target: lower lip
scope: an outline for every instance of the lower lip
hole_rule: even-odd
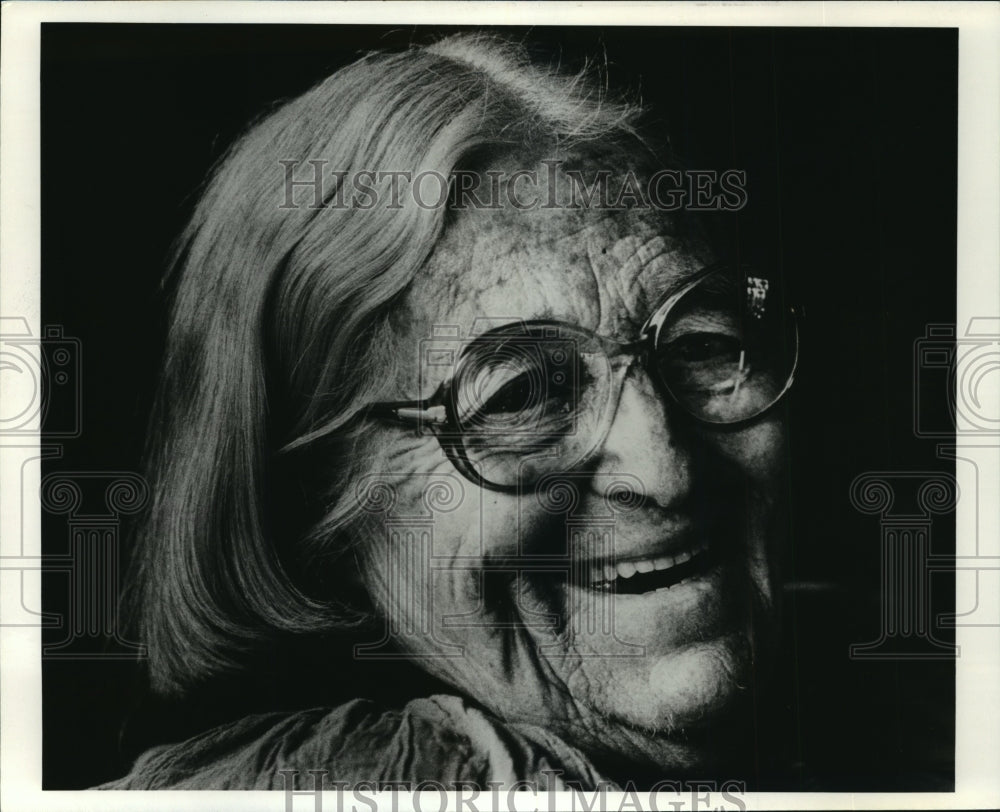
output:
[[[742,528],[728,526],[721,517],[691,527],[684,548],[706,547],[706,557],[674,583],[667,577],[665,585],[652,583],[646,592],[620,592],[616,588],[623,579],[614,578],[609,589],[599,589],[575,567],[559,584],[538,582],[540,594],[548,596],[542,605],[561,619],[557,627],[563,636],[559,643],[570,655],[608,657],[606,668],[637,674],[648,680],[648,670],[663,657],[672,658],[692,646],[723,646],[727,651],[733,639],[745,642],[752,604],[755,580],[747,549],[749,545]],[[611,538],[610,550],[636,548],[638,536],[624,530]]]
[[[730,607],[735,586],[724,562],[716,561],[707,568],[671,586],[638,593],[617,593],[614,589],[602,590],[578,586],[570,588],[566,594],[568,610],[578,639],[587,648],[603,652],[608,647],[613,651],[622,642],[643,645],[647,655],[662,654],[697,640],[706,640],[724,632],[730,626]],[[614,631],[610,636],[599,629],[609,622]]]

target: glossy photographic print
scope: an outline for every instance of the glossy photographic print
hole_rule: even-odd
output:
[[[514,809],[525,792],[539,809],[752,808],[758,793],[904,793],[955,793],[960,628],[996,628],[995,538],[955,531],[963,504],[989,505],[987,477],[998,442],[996,302],[969,316],[959,308],[959,27],[895,27],[257,23],[42,21],[39,36],[39,313],[35,322],[4,305],[5,378],[37,370],[40,405],[5,409],[4,449],[20,470],[20,511],[37,515],[38,555],[3,539],[20,607],[4,610],[4,627],[35,628],[39,647],[41,788],[125,808],[144,791],[268,790],[251,808],[377,810],[404,796],[413,808]]]

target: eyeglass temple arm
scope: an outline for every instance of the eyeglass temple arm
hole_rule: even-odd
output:
[[[409,424],[443,424],[448,422],[447,413],[444,405],[430,399],[417,401],[384,402],[372,404],[370,408],[370,415],[383,419]]]

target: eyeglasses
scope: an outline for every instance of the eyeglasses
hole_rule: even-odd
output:
[[[775,283],[744,266],[724,265],[704,268],[657,306],[634,342],[624,343],[563,321],[523,320],[497,327],[471,339],[458,355],[453,374],[429,399],[372,404],[370,416],[410,424],[434,434],[454,466],[473,483],[493,491],[517,491],[550,474],[571,470],[584,464],[600,450],[610,430],[629,370],[640,361],[665,400],[698,423],[719,428],[740,426],[761,416],[779,402],[792,385],[799,358],[799,317],[795,308],[782,304]]]

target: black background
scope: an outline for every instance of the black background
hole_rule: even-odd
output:
[[[957,31],[917,29],[506,29],[571,67],[587,56],[607,61],[612,85],[640,91],[688,167],[747,170],[749,203],[738,219],[736,248],[754,261],[779,263],[806,309],[805,366],[792,400],[794,543],[788,554],[790,590],[786,655],[772,734],[788,752],[788,769],[779,775],[759,772],[761,787],[854,790],[949,789],[953,780],[954,662],[851,661],[847,644],[875,640],[879,629],[879,519],[851,508],[851,480],[865,471],[951,471],[954,466],[937,458],[934,441],[914,436],[914,351],[928,324],[955,322]],[[163,313],[157,293],[170,243],[184,225],[207,169],[248,122],[276,100],[293,97],[367,49],[395,49],[454,30],[346,26],[44,25],[42,33],[42,319],[82,341],[82,435],[64,443],[62,457],[48,462],[44,471],[139,471],[146,421],[162,349]],[[124,774],[133,752],[120,736],[123,720],[141,693],[134,663],[108,660],[44,661],[44,788],[79,789]],[[43,609],[62,614],[68,605],[65,577],[51,573],[44,578]],[[65,518],[44,516],[44,553],[62,554],[67,548]],[[918,393],[931,420],[947,420],[941,378]],[[953,519],[934,525],[934,553],[948,554],[954,547]],[[935,613],[954,605],[946,577],[934,579]]]

